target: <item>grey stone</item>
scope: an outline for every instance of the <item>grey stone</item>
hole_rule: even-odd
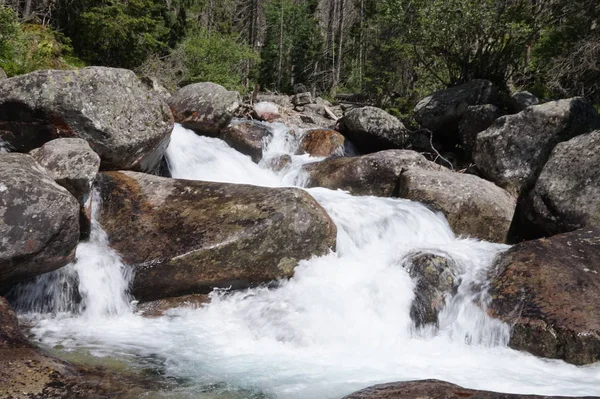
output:
[[[405,147],[408,143],[409,132],[404,126],[400,120],[383,110],[375,107],[363,107],[353,109],[347,112],[339,121],[340,127],[340,132],[345,136],[356,146],[358,150],[364,153],[369,153],[389,149],[396,149]]]

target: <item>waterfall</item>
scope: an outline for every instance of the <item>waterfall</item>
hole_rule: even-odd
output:
[[[486,315],[486,273],[495,255],[509,247],[456,236],[443,216],[418,203],[400,199],[352,196],[342,191],[314,188],[306,190],[322,205],[338,227],[337,252],[299,262],[294,277],[275,288],[256,288],[235,292],[213,291],[210,304],[201,307],[172,309],[163,317],[145,318],[136,313],[126,292],[131,273],[108,246],[106,236],[95,222],[93,238],[77,247],[77,261],[71,266],[38,279],[38,283],[24,287],[18,296],[21,315],[32,320],[32,333],[46,346],[60,345],[68,350],[93,349],[95,353],[160,358],[164,374],[187,382],[178,390],[178,397],[212,397],[205,392],[222,393],[226,398],[336,399],[355,390],[381,382],[437,378],[472,388],[519,393],[578,395],[600,394],[600,366],[577,367],[560,361],[542,359],[507,348],[509,326]],[[295,154],[301,135],[280,124],[267,124],[274,136],[265,144],[263,159],[258,165],[220,140],[201,136],[176,125],[167,154],[172,177],[279,187],[303,185],[302,165],[321,159]],[[439,327],[416,328],[409,315],[415,283],[406,270],[407,262],[416,253],[432,253],[452,259],[461,286],[439,315]],[[270,161],[283,154],[291,158],[290,164],[278,173],[268,169]],[[73,310],[65,300],[73,290],[79,293],[82,305]]]

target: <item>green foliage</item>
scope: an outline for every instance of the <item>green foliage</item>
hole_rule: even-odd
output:
[[[246,70],[248,63],[256,63],[260,60],[259,56],[246,45],[238,43],[234,35],[224,35],[199,29],[181,43],[174,56],[181,58],[186,70],[186,76],[182,78],[188,83],[208,81],[220,84],[228,88],[239,90],[243,89]]]
[[[266,5],[265,11],[267,26],[265,44],[261,54],[263,61],[263,68],[261,69],[260,80],[262,86],[281,91],[291,91],[294,84],[300,84],[311,85],[315,68],[320,61],[323,47],[323,39],[317,21],[313,15],[314,5],[310,2],[295,3],[291,0],[270,0]]]
[[[0,66],[10,75],[14,74],[16,51],[16,47],[21,43],[21,31],[17,19],[16,13],[11,8],[4,6],[0,6]]]

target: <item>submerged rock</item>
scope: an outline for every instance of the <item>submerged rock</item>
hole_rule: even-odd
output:
[[[579,136],[557,145],[543,169],[530,195],[530,205],[526,217],[543,235],[550,235],[570,231],[586,226],[600,226],[600,129],[591,133]]]
[[[408,199],[425,203],[442,212],[446,217],[450,225],[457,234],[464,235],[493,242],[505,243],[516,206],[516,199],[499,187],[476,176],[448,171],[427,170],[419,168],[410,168],[401,175],[399,185],[400,189],[399,196]]]
[[[90,67],[77,70],[60,71],[56,70],[39,71],[0,81],[0,138],[10,145],[16,152],[28,152],[55,138],[68,137],[78,137],[86,140],[94,151],[101,157],[103,169],[131,169],[143,171],[153,171],[159,163],[168,145],[173,127],[173,118],[167,106],[158,95],[150,90],[130,70],[100,67]]]
[[[491,315],[499,318],[512,326],[510,346],[515,349],[527,351],[537,356],[562,359],[573,364],[586,364],[600,361],[600,227],[588,227],[583,229],[549,238],[524,242],[516,245],[498,257],[491,271],[491,285],[490,292],[492,299],[489,309]]]
[[[349,395],[342,399],[557,399],[562,397],[510,394],[500,393],[467,389],[447,382],[436,380],[422,380],[415,381],[391,383],[373,386]]]
[[[230,146],[242,154],[249,155],[254,162],[259,163],[263,156],[263,146],[264,142],[272,137],[272,134],[268,127],[259,123],[251,121],[247,121],[241,123],[232,125],[224,129],[221,133],[221,139],[223,140]]]
[[[414,117],[421,127],[428,129],[435,132],[440,131],[454,131],[463,117],[469,106],[489,104],[497,104],[498,100],[498,91],[491,81],[477,79],[460,85],[436,92],[420,101],[414,108]]]
[[[477,135],[476,146],[474,153],[474,159],[478,168],[484,177],[494,182],[515,195],[522,194],[532,187],[547,160],[553,148],[560,142],[568,140],[578,135],[589,132],[595,128],[598,115],[592,105],[582,98],[572,98],[529,107],[518,114],[505,116],[497,119],[491,127]]]
[[[411,306],[410,313],[411,318],[417,327],[427,324],[437,324],[439,312],[443,309],[447,301],[456,291],[458,287],[455,274],[457,268],[453,261],[447,258],[433,254],[421,253],[414,256],[409,260],[408,267],[409,274],[415,281],[415,297]]]
[[[21,281],[62,267],[74,260],[76,247],[79,237],[79,207],[76,199],[65,189],[57,184],[46,171],[29,155],[14,153],[0,153],[0,285]]]
[[[388,150],[362,156],[328,159],[321,162],[303,165],[303,172],[307,175],[306,187],[323,187],[331,189],[341,189],[349,192],[354,195],[372,195],[384,197],[398,196],[399,187],[399,179],[404,170],[410,167],[415,167],[433,170],[442,170],[441,166],[429,161],[422,155],[416,152],[408,150]]]
[[[326,157],[334,155],[343,155],[344,151],[345,137],[336,131],[324,129],[319,129],[315,130],[309,130],[302,139],[298,149],[297,154],[308,154],[317,157]]]
[[[135,276],[132,286],[132,293],[137,299],[145,301],[194,293],[208,293],[215,287],[242,288],[292,276],[297,263],[314,255],[323,255],[335,247],[336,227],[327,214],[314,199],[303,190],[288,188],[275,189],[254,186],[170,179],[131,172],[100,173],[98,180],[103,199],[99,217],[100,223],[107,233],[111,246],[121,254],[125,262],[134,268]]]
[[[373,107],[362,107],[353,109],[347,112],[339,121],[341,133],[345,136],[356,146],[358,150],[364,153],[369,153],[388,149],[403,148],[408,145],[409,132],[404,126],[400,120],[381,109]]]
[[[224,128],[229,124],[241,104],[241,98],[238,92],[230,91],[219,85],[208,82],[204,82],[188,85],[180,89],[168,101],[176,121],[186,128],[193,130],[198,134],[216,137],[220,132]]]

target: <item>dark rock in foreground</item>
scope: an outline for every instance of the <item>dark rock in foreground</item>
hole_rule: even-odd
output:
[[[277,189],[243,185],[169,179],[132,172],[112,172],[99,174],[98,182],[103,201],[99,216],[100,223],[107,233],[111,245],[135,271],[132,292],[135,297],[143,301],[196,293],[208,293],[215,287],[241,288],[292,276],[298,261],[327,253],[335,246],[336,227],[327,214],[310,195],[299,189]]]
[[[400,120],[381,109],[373,107],[365,107],[349,110],[339,121],[341,133],[345,136],[363,153],[369,153],[389,149],[405,148],[408,144],[410,132],[404,126]]]
[[[323,187],[331,189],[341,189],[349,192],[354,195],[371,195],[385,197],[397,196],[399,192],[399,180],[402,173],[411,167],[433,170],[442,170],[441,166],[429,161],[422,155],[416,152],[408,150],[387,150],[367,155],[354,157],[344,157],[326,160],[321,162],[306,165],[302,168],[307,175],[306,187]]]
[[[508,394],[467,389],[450,383],[437,380],[423,380],[419,381],[415,381],[392,383],[373,386],[344,397],[343,399],[523,399],[527,398],[534,399],[556,399],[562,397],[552,396],[542,396],[530,395]]]
[[[505,243],[516,207],[516,199],[499,187],[476,176],[448,171],[435,171],[416,168],[411,168],[401,174],[399,196],[408,199],[425,203],[442,212],[455,232],[459,234],[493,242]]]
[[[219,85],[208,82],[190,84],[178,90],[168,101],[176,122],[180,123],[183,127],[193,130],[199,134],[215,137],[219,135],[220,131],[228,125],[237,111],[241,104],[241,98],[238,92],[230,91]]]
[[[0,285],[21,281],[62,267],[74,260],[75,250],[79,237],[79,207],[77,201],[67,190],[55,183],[49,174],[27,154],[0,153]]]
[[[530,205],[527,217],[529,222],[544,235],[550,235],[570,231],[587,226],[595,226],[600,227],[600,130],[591,133],[579,136],[557,145],[543,169],[530,196]]]
[[[554,147],[559,143],[570,139],[578,135],[592,131],[595,127],[598,115],[592,105],[582,98],[572,98],[529,107],[518,114],[505,116],[497,119],[491,127],[477,135],[476,146],[474,153],[474,160],[482,175],[517,196],[524,193],[534,185],[537,178]]]
[[[585,364],[600,361],[600,228],[590,227],[549,238],[520,243],[498,257],[492,270],[490,313],[513,326],[509,345],[516,349],[527,351],[537,356],[562,359],[573,364]]]
[[[91,67],[78,70],[60,71],[55,70],[39,71],[0,81],[0,139],[8,143],[13,150],[19,152],[28,152],[53,139],[64,137],[78,137],[87,141],[95,152],[102,158],[102,169],[131,169],[143,171],[153,171],[159,163],[168,145],[173,127],[173,118],[167,106],[158,95],[150,90],[130,70],[99,67]]]

